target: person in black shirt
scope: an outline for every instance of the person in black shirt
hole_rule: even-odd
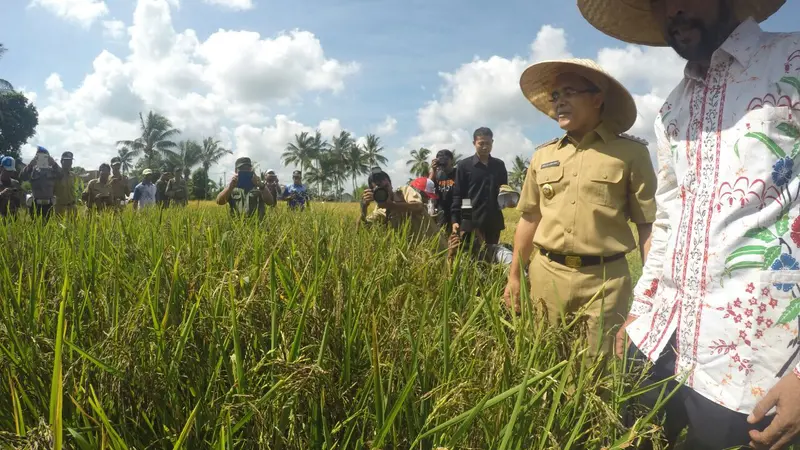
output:
[[[453,225],[453,232],[461,235],[476,230],[480,230],[487,245],[498,244],[501,231],[505,228],[503,215],[498,200],[500,186],[508,184],[508,174],[504,162],[490,155],[493,144],[493,132],[488,128],[483,127],[476,129],[473,135],[473,142],[476,152],[473,156],[462,160],[456,165],[455,185],[453,189],[452,221]]]
[[[454,155],[452,151],[444,149],[438,151],[435,158],[432,162],[429,177],[434,183],[436,192],[438,199],[435,203],[435,214],[437,225],[445,229],[448,234],[452,232],[452,214],[453,188],[455,184],[455,170]]]

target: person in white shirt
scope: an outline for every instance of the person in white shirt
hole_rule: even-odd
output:
[[[134,210],[140,210],[155,205],[156,201],[156,186],[153,182],[153,173],[151,169],[145,169],[142,173],[143,177],[143,181],[138,184],[134,189],[133,196],[133,204]]]
[[[800,150],[800,33],[767,33],[758,24],[776,12],[786,0],[578,0],[579,9],[590,23],[604,33],[630,43],[671,47],[687,61],[683,79],[667,98],[655,121],[658,167],[657,218],[653,228],[651,247],[626,325],[617,338],[617,353],[625,352],[626,333],[631,343],[627,355],[656,363],[649,374],[652,382],[677,374],[686,382],[666,407],[665,436],[673,445],[683,428],[688,427],[686,449],[718,449],[748,445],[761,449],[784,449],[800,435],[800,232],[800,164],[795,167]],[[652,398],[642,398],[645,407],[652,406]]]

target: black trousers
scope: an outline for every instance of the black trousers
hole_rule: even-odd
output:
[[[481,232],[483,233],[486,245],[495,245],[499,244],[499,241],[502,230],[498,227],[482,227]]]
[[[29,210],[31,217],[35,219],[39,215],[43,220],[47,221],[50,217],[53,208],[53,204],[36,204],[34,200]]]
[[[752,425],[747,422],[747,414],[739,413],[717,404],[699,394],[689,387],[682,385],[661,411],[660,418],[664,426],[664,433],[669,449],[673,449],[683,430],[689,427],[683,448],[694,450],[722,450],[730,448],[748,448],[750,429],[762,431],[773,421],[770,415],[758,424]],[[648,372],[645,386],[670,378],[675,374],[676,355],[675,350],[676,343],[674,335],[657,361]],[[630,428],[637,418],[642,418],[656,405],[662,389],[659,387],[631,400],[623,412],[623,422]],[[632,343],[628,350],[628,359],[631,363],[633,370],[644,370],[648,358]],[[664,391],[664,397],[674,390],[678,383],[670,380]],[[641,450],[650,450],[653,443],[649,442],[634,448]]]

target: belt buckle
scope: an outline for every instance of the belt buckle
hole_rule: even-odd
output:
[[[576,269],[580,268],[582,264],[581,258],[580,256],[576,256],[568,255],[570,256],[565,256],[565,265],[570,268],[575,269]]]

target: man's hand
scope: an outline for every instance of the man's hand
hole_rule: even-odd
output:
[[[795,373],[789,373],[776,384],[756,406],[754,410],[747,420],[751,424],[756,424],[765,418],[768,411],[775,407],[776,413],[771,424],[763,431],[751,430],[749,434],[751,439],[750,446],[758,450],[777,450],[785,448],[800,434],[800,387],[800,379]]]
[[[453,223],[452,226],[452,232],[456,234],[460,233],[459,232],[460,226],[458,223]]]
[[[238,174],[236,174],[232,176],[228,186],[228,189],[235,189],[238,183]]]
[[[503,295],[506,306],[516,313],[520,313],[520,292],[521,288],[519,275],[509,275],[506,287]]]
[[[431,163],[431,166],[434,171],[437,169],[438,169],[438,164],[439,166],[438,159],[436,158],[434,158]]]
[[[373,193],[371,189],[365,189],[362,195],[362,204],[365,206],[369,206],[369,204],[373,201],[374,201]]]
[[[627,349],[631,342],[626,343],[626,327],[638,318],[634,316],[629,316],[624,323],[620,328],[617,333],[615,339],[615,352],[618,357],[622,359]]]

